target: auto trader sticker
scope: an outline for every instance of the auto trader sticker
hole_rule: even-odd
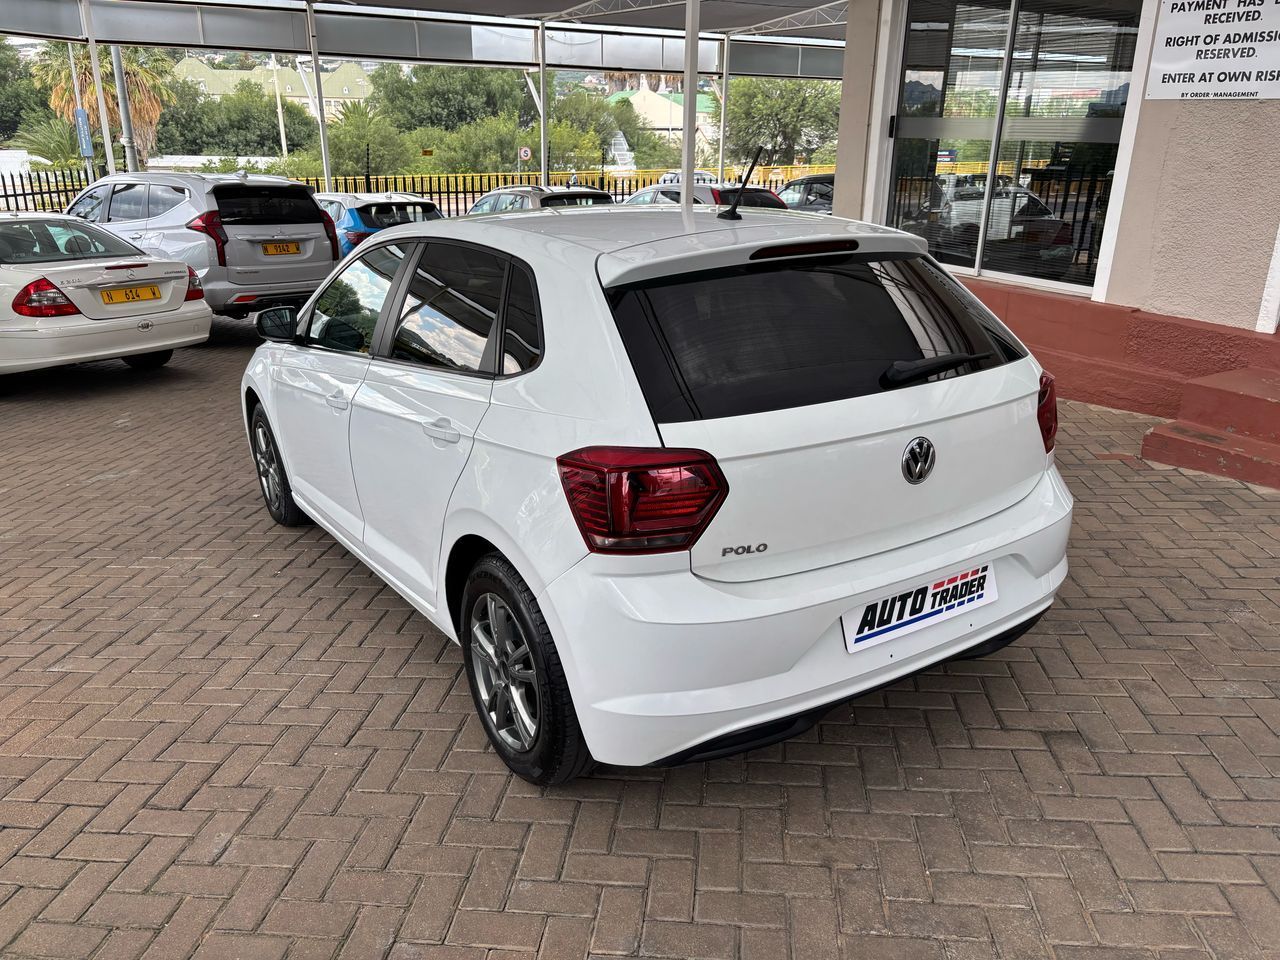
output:
[[[893,637],[902,636],[962,614],[998,599],[993,570],[983,565],[869,603],[862,610],[849,613],[842,618],[847,649],[851,652]]]

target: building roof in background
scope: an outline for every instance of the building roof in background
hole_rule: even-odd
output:
[[[232,93],[239,84],[247,80],[267,90],[273,90],[273,70],[263,65],[249,70],[216,68],[197,58],[185,57],[174,66],[174,75],[201,83],[205,92],[211,96],[219,97]],[[363,99],[371,89],[367,74],[357,62],[344,61],[333,71],[321,73],[325,99]],[[307,88],[297,70],[292,67],[281,64],[279,68],[281,91],[286,97],[305,98]]]
[[[614,103],[624,100],[631,100],[638,95],[644,94],[665,99],[683,109],[683,93],[656,93],[645,88],[642,90],[638,89],[618,91],[607,97],[607,102]],[[709,94],[699,93],[697,97],[697,113],[709,115],[714,114],[717,110],[715,98]]]

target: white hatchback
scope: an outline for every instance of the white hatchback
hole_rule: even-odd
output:
[[[117,357],[136,368],[151,369],[168,362],[174,349],[204,342],[209,336],[212,316],[196,273],[185,263],[149,257],[132,245],[97,226],[60,214],[0,214],[0,374]]]
[[[288,525],[312,516],[461,647],[471,693],[493,747],[513,771],[536,784],[563,782],[597,761],[635,766],[709,759],[776,742],[811,726],[830,706],[946,659],[984,654],[1023,634],[1048,608],[1065,576],[1072,500],[1053,463],[1057,405],[1052,380],[1007,329],[927,255],[923,241],[901,232],[826,216],[753,210],[730,222],[709,211],[614,206],[415,224],[380,232],[345,261],[299,315],[283,308],[258,315],[264,337],[243,378],[243,409],[261,488],[273,518]]]

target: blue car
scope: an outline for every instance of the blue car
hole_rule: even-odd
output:
[[[316,193],[313,198],[335,223],[341,255],[345,255],[370,236],[383,229],[401,224],[441,219],[442,215],[438,207],[433,201],[407,193]]]

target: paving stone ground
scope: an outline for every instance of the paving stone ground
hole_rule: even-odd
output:
[[[245,323],[218,321],[213,341],[149,376],[113,363],[12,377],[0,385],[0,954],[7,958],[457,958],[626,956],[814,960],[830,957],[949,960],[1247,960],[1280,957],[1280,493],[1145,464],[1135,457],[1145,418],[1066,403],[1058,458],[1078,500],[1069,576],[1059,603],[1031,634],[991,659],[942,667],[838,709],[807,736],[742,757],[664,771],[607,769],[568,787],[542,792],[508,776],[486,747],[451,645],[320,529],[274,527],[259,500],[236,405],[239,377],[254,340]]]

